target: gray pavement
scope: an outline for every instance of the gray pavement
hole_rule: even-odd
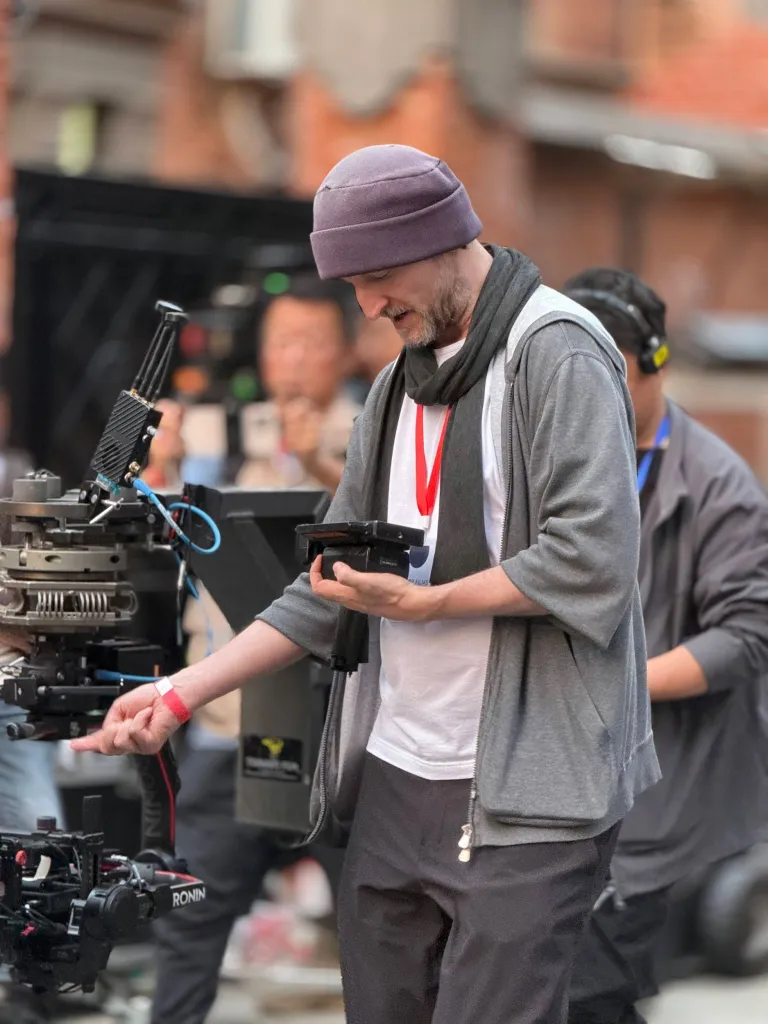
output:
[[[768,1024],[768,977],[756,981],[742,982],[702,979],[671,985],[648,1011],[650,1024]],[[247,992],[234,986],[229,986],[223,991],[209,1024],[344,1024],[343,1014],[332,1015],[276,1016],[259,1019],[254,1016],[254,1005]]]
[[[747,982],[702,979],[671,985],[648,1010],[650,1024],[768,1024],[768,977]],[[223,990],[209,1024],[344,1024],[343,1014],[320,1014],[296,1016],[273,1016],[259,1019],[255,1015],[254,1004],[248,993],[242,987],[228,986]]]
[[[749,982],[699,979],[670,986],[647,1012],[651,1024],[768,1024],[768,977]],[[246,986],[227,983],[222,986],[221,993],[210,1019],[210,1024],[344,1024],[344,1016],[340,1013],[274,1014],[266,1017],[258,1014],[253,997]],[[70,1018],[65,1024],[116,1024],[116,1017],[89,1017]],[[144,1024],[138,1012],[135,1018],[136,1024]],[[125,1018],[119,1020],[119,1024],[125,1024]]]
[[[650,1017],[651,1024],[766,1024],[768,1020],[768,978],[748,981],[730,981],[703,979],[677,984],[668,987],[653,1007]]]

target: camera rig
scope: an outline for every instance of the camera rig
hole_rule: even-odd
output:
[[[11,499],[0,500],[0,629],[9,637],[2,674],[2,700],[20,709],[20,719],[7,727],[11,740],[40,742],[78,737],[100,724],[114,700],[129,689],[181,667],[181,637],[177,622],[184,586],[195,587],[185,575],[187,552],[191,544],[182,527],[191,514],[184,496],[157,496],[138,479],[161,418],[155,406],[171,363],[175,342],[186,315],[177,306],[159,302],[160,323],[132,388],[119,395],[80,489],[63,493],[60,479],[43,470],[15,482]],[[40,990],[78,987],[91,991],[116,942],[127,938],[146,922],[205,896],[205,888],[174,855],[174,814],[179,782],[172,750],[168,745],[156,756],[134,756],[142,797],[142,851],[131,859],[105,848],[98,797],[85,797],[81,831],[62,831],[54,819],[39,819],[34,832],[5,832],[0,821],[0,961],[11,965],[14,979]],[[152,606],[161,591],[175,593],[164,629]],[[215,545],[216,526],[201,510],[195,509],[210,526]],[[14,636],[25,653],[10,653]],[[153,635],[153,643],[141,638],[142,626]]]
[[[7,730],[11,740],[34,742],[73,739],[100,725],[114,700],[132,688],[175,671],[183,665],[180,620],[186,593],[196,596],[195,577],[208,588],[234,628],[242,628],[282,587],[287,551],[280,562],[253,516],[253,496],[234,497],[203,486],[184,487],[181,494],[154,493],[140,478],[161,417],[155,406],[172,360],[174,344],[186,316],[177,306],[159,302],[160,323],[132,388],[119,394],[80,489],[63,492],[61,479],[43,469],[15,482],[11,499],[0,500],[0,670],[3,702],[18,707],[21,715]],[[154,918],[206,896],[203,882],[190,876],[175,854],[175,802],[179,782],[172,750],[168,744],[155,756],[133,756],[142,794],[142,847],[133,859],[105,849],[98,798],[85,798],[81,831],[62,831],[52,819],[40,819],[31,833],[0,832],[0,961],[11,965],[14,979],[40,990],[79,987],[91,991],[114,946]],[[322,553],[326,575],[339,558],[367,571],[408,573],[408,547],[423,543],[423,533],[387,524],[370,522],[303,526],[299,531],[300,563]],[[330,665],[335,674],[328,701],[331,705],[341,692],[340,680],[367,658],[367,617],[342,613]],[[293,496],[318,519],[326,504],[322,491]],[[274,506],[262,524],[280,521],[293,504],[284,494],[271,494]],[[217,558],[222,534],[206,507],[223,520],[231,542]],[[320,743],[320,760],[328,739],[327,716]]]

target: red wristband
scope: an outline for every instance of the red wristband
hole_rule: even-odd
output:
[[[181,725],[185,723],[192,717],[191,712],[167,678],[164,678],[155,682],[155,686],[161,696],[164,703],[179,721]]]

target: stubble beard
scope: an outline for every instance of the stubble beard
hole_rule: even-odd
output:
[[[440,345],[447,336],[452,340],[460,340],[458,336],[454,338],[457,326],[465,319],[471,300],[471,291],[466,280],[457,274],[450,279],[441,281],[436,298],[430,306],[424,309],[410,309],[409,312],[417,314],[421,320],[421,326],[417,329],[412,328],[401,331],[395,326],[406,348],[428,348]],[[391,319],[405,310],[401,308],[384,310],[384,315]]]

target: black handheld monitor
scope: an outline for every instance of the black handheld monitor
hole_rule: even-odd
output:
[[[324,579],[334,579],[333,566],[338,560],[361,572],[393,573],[407,579],[409,570],[409,548],[423,546],[425,531],[374,520],[300,525],[296,529],[299,559],[308,568],[318,555],[322,555],[322,574]]]

